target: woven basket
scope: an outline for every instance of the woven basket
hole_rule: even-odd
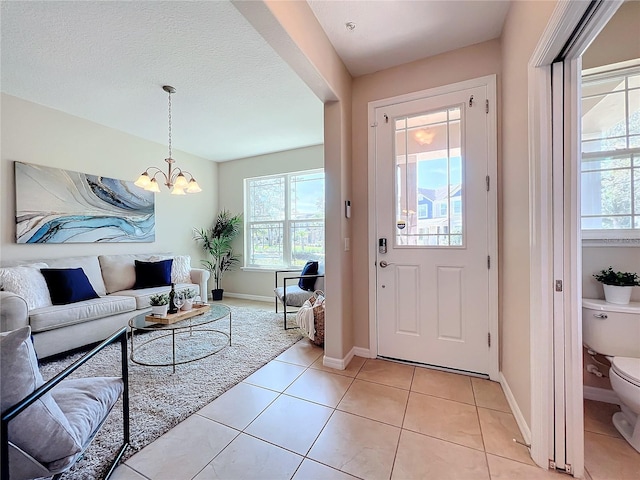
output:
[[[314,338],[313,343],[318,346],[323,346],[324,342],[325,330],[325,310],[324,305],[320,305],[313,308],[314,319],[315,327],[315,334]]]

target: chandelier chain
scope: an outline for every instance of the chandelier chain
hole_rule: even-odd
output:
[[[191,173],[178,167],[174,167],[175,161],[172,157],[172,102],[171,95],[176,92],[175,88],[165,84],[162,88],[168,95],[168,158],[164,158],[168,168],[167,174],[160,168],[153,166],[147,168],[134,183],[137,186],[151,192],[156,193],[160,192],[157,179],[161,175],[164,179],[164,185],[170,189],[172,189],[171,193],[175,195],[182,195],[201,192],[202,190]],[[184,175],[190,176],[189,181]]]
[[[172,121],[171,108],[171,92],[169,92],[168,97],[168,142],[169,158],[172,158],[172,152],[171,133],[172,133],[171,128]]]

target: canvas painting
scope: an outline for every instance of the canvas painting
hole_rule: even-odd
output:
[[[137,187],[131,182],[55,168],[15,162],[16,214],[16,231],[17,243],[97,243],[120,242],[153,242],[155,238],[155,205],[154,194]]]

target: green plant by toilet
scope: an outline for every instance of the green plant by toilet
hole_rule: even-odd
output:
[[[601,272],[592,275],[599,282],[605,285],[622,286],[640,286],[640,278],[637,273],[631,272],[614,271],[611,265],[608,269],[599,271]]]

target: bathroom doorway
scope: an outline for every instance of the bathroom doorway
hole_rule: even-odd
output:
[[[640,149],[635,140],[635,123],[640,115],[640,102],[634,99],[640,95],[634,78],[640,77],[640,45],[637,27],[640,20],[640,2],[624,2],[582,55],[581,70],[581,168],[577,174],[580,187],[579,214],[582,231],[580,272],[578,278],[582,285],[583,307],[587,307],[587,318],[604,314],[589,309],[604,299],[601,285],[592,275],[611,266],[618,271],[640,272],[640,238],[632,231],[640,225],[635,215],[640,209],[634,208],[635,198],[634,191],[640,191],[640,176],[634,176],[633,160]],[[611,365],[608,359],[593,350],[594,345],[582,349],[583,366],[585,471],[594,479],[635,476],[640,468],[640,454],[623,437],[612,422],[612,416],[620,410],[620,400],[611,386],[609,369]],[[640,289],[634,288],[632,301],[640,301]],[[589,330],[585,334],[584,344],[588,344]],[[636,37],[636,42],[625,41]]]
[[[532,242],[534,246],[532,254],[531,311],[532,325],[531,338],[532,360],[532,457],[540,466],[549,461],[549,466],[582,478],[585,474],[585,435],[590,438],[594,432],[585,433],[585,427],[594,429],[591,405],[584,409],[583,390],[583,363],[581,310],[583,283],[590,289],[588,267],[583,267],[580,194],[581,166],[581,133],[580,129],[582,56],[623,3],[623,1],[560,4],[530,62],[530,134],[532,139]],[[606,409],[595,409],[599,419],[608,416]],[[545,108],[553,104],[553,112]],[[624,34],[613,29],[614,34]],[[606,472],[610,479],[612,470]]]

